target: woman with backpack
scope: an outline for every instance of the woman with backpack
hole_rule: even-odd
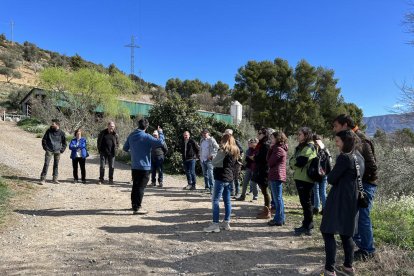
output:
[[[313,141],[312,140],[312,130],[308,127],[303,127],[298,130],[297,137],[299,144],[295,149],[295,153],[291,158],[289,163],[294,172],[293,177],[295,182],[299,197],[303,212],[304,218],[301,226],[294,229],[296,235],[306,234],[307,235],[311,235],[313,227],[313,217],[311,199],[314,182],[307,174],[307,170],[310,164],[311,160],[317,156]]]
[[[268,226],[281,226],[285,223],[284,204],[282,193],[283,189],[283,185],[286,181],[286,162],[288,149],[287,138],[285,134],[281,131],[277,131],[271,134],[271,145],[269,150],[267,154],[267,160],[269,169],[268,176],[268,180],[269,184],[275,204],[275,215],[273,219],[268,222]]]
[[[326,196],[327,174],[331,171],[332,167],[332,159],[331,155],[329,151],[325,146],[320,135],[314,134],[313,137],[314,144],[318,153],[318,157],[322,159],[321,162],[322,163],[325,175],[323,175],[321,181],[315,182],[313,190],[313,215],[319,214],[319,206],[321,205],[321,209],[320,214],[322,214],[325,207],[326,200]]]
[[[214,182],[212,198],[212,204],[213,220],[212,224],[204,229],[205,232],[220,232],[219,219],[219,202],[222,195],[225,208],[225,217],[223,223],[224,230],[230,230],[231,204],[231,194],[232,186],[231,184],[234,179],[234,166],[240,156],[240,152],[233,136],[229,134],[224,134],[221,140],[220,147],[216,155],[212,161],[213,166]]]
[[[331,276],[336,275],[335,271],[339,271],[347,275],[355,275],[353,264],[354,244],[352,238],[355,232],[358,216],[358,175],[360,180],[365,170],[364,163],[364,159],[356,148],[358,139],[352,131],[348,130],[344,130],[337,133],[335,138],[336,144],[340,152],[338,156],[334,167],[328,176],[328,181],[332,186],[327,199],[320,228],[324,239],[326,258],[324,275]],[[336,247],[335,234],[339,234],[341,238],[345,259],[343,265],[335,267]]]
[[[86,159],[89,155],[86,148],[87,147],[87,143],[86,138],[82,137],[82,131],[80,128],[76,130],[74,134],[75,136],[71,141],[69,145],[69,149],[71,150],[71,155],[70,157],[72,160],[73,171],[74,183],[76,183],[79,181],[78,174],[78,164],[79,164],[81,172],[81,179],[83,184],[87,183],[86,182],[86,169],[85,167]]]

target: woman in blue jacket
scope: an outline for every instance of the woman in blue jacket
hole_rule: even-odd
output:
[[[82,137],[81,134],[82,134],[81,129],[77,129],[74,134],[75,136],[71,141],[69,147],[71,151],[71,156],[73,168],[73,171],[74,183],[77,183],[79,181],[78,176],[78,163],[80,166],[82,183],[85,184],[86,182],[86,176],[85,163],[86,159],[89,155],[86,148],[87,143],[86,138]]]

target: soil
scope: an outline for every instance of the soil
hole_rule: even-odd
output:
[[[91,155],[87,160],[87,184],[73,184],[71,161],[68,150],[61,156],[59,171],[60,184],[50,183],[52,163],[48,173],[49,182],[43,186],[38,185],[39,177],[43,165],[44,157],[40,139],[18,128],[12,122],[0,122],[2,133],[0,137],[0,162],[16,170],[16,174],[29,185],[36,187],[33,193],[20,197],[8,219],[9,223],[0,230],[0,275],[7,275],[61,275],[131,275],[310,275],[319,275],[324,257],[320,234],[315,232],[314,237],[295,237],[292,230],[298,223],[289,219],[289,207],[286,226],[278,227],[268,227],[265,220],[254,219],[260,208],[260,203],[244,202],[233,202],[232,230],[218,233],[205,233],[201,230],[210,223],[212,216],[210,195],[200,190],[185,191],[181,188],[186,185],[185,177],[165,175],[164,188],[147,187],[143,205],[150,213],[142,216],[132,215],[130,208],[131,175],[129,166],[117,162],[115,168],[115,184],[98,185],[99,161],[97,155]],[[12,178],[11,174],[2,177]]]

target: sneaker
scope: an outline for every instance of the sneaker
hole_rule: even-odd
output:
[[[193,185],[188,185],[183,188],[185,190],[190,190],[192,186]]]
[[[161,181],[158,186],[158,187],[162,188],[163,187],[163,183]]]
[[[355,270],[352,266],[351,268],[343,266],[342,264],[341,266],[339,266],[335,267],[335,271],[337,272],[337,275],[352,276],[356,275],[355,274]]]
[[[104,184],[104,180],[98,180],[98,185],[100,185]]]
[[[245,201],[245,196],[241,196],[235,199],[237,201]]]
[[[39,185],[45,185],[46,183],[45,179],[41,179],[39,183]]]
[[[108,184],[114,184],[114,182],[111,178],[108,182]]]
[[[229,221],[223,221],[221,225],[221,228],[224,230],[229,231],[231,230],[230,223]]]
[[[188,190],[196,190],[196,187],[195,186],[191,186]]]
[[[73,182],[74,184],[79,183],[79,180],[78,179],[74,179]]]
[[[212,233],[216,233],[220,232],[220,228],[218,223],[211,223],[210,226],[207,227],[202,230],[205,232],[210,233],[214,232]]]
[[[362,262],[368,261],[368,260],[373,258],[374,257],[374,253],[369,253],[361,249],[360,249],[354,252],[354,261],[364,261]]]
[[[294,229],[294,233],[296,236],[300,236],[300,235],[304,234],[308,236],[311,236],[312,234],[312,229],[306,228],[302,226],[298,228],[296,228]]]
[[[137,208],[139,209],[133,210],[133,215],[144,215],[148,213],[148,211],[141,208]]]
[[[284,225],[284,222],[277,222],[273,220],[269,220],[267,224],[270,226],[280,226]]]
[[[82,180],[82,184],[86,184],[86,180]]]
[[[60,184],[60,183],[57,179],[53,179],[52,182],[52,183],[56,184]]]
[[[151,185],[152,186],[156,187],[154,186],[156,186],[156,182],[152,182]]]
[[[257,196],[253,196],[252,200],[255,201],[259,200],[258,199],[258,197]]]
[[[325,269],[323,275],[326,276],[337,276],[336,272],[335,271],[331,272],[331,271]]]

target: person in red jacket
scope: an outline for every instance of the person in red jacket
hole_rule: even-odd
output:
[[[282,193],[283,187],[283,183],[286,182],[286,164],[288,148],[287,139],[286,135],[281,131],[276,131],[271,134],[271,143],[269,151],[267,153],[267,161],[269,170],[268,173],[268,182],[272,192],[272,196],[275,202],[275,214],[273,219],[268,222],[268,226],[281,226],[285,223],[284,204]]]

